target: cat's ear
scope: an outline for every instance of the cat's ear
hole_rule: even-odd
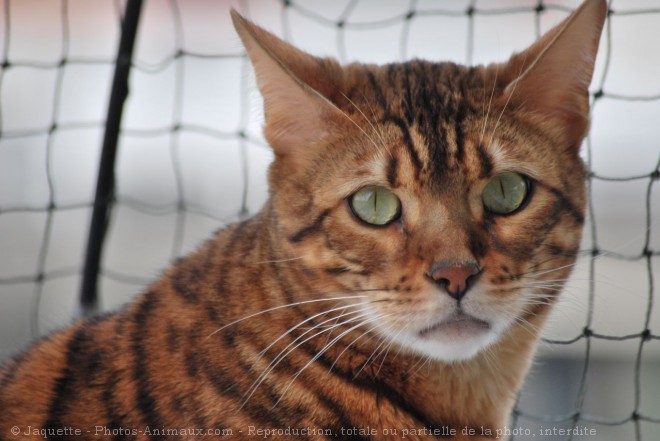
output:
[[[331,60],[317,58],[305,53],[250,22],[233,10],[231,14],[234,25],[246,49],[255,71],[258,86],[264,99],[265,128],[263,132],[277,155],[282,156],[301,153],[301,149],[317,142],[334,131],[338,131],[345,116],[327,97],[337,92],[329,78],[341,79],[341,69],[337,63]]]
[[[505,89],[504,99],[515,98],[525,110],[540,114],[561,133],[564,142],[577,148],[588,130],[589,120],[589,99],[588,90],[592,77],[602,29],[607,13],[607,4],[605,0],[586,0],[576,11],[556,27],[549,31],[530,47],[521,53],[514,55],[505,67],[507,76],[513,79]]]

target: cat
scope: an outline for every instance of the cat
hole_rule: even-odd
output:
[[[0,373],[0,439],[196,439],[204,437],[295,439],[500,439],[534,353],[540,331],[577,256],[585,213],[585,168],[578,151],[589,126],[589,88],[607,7],[605,0],[586,0],[574,13],[528,48],[504,63],[472,67],[416,60],[380,66],[356,63],[343,66],[333,59],[310,56],[232,12],[233,21],[254,67],[265,110],[264,133],[276,156],[269,170],[270,197],[257,216],[219,231],[195,252],[177,262],[133,302],[120,311],[82,321],[38,341],[4,365]]]

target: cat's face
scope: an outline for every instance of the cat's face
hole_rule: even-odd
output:
[[[587,127],[588,105],[586,91],[593,67],[603,13],[583,7],[569,26],[558,27],[524,53],[504,64],[470,69],[446,63],[410,62],[379,67],[356,64],[340,68],[335,62],[309,57],[247,23],[242,31],[266,102],[266,134],[277,155],[270,174],[276,233],[282,258],[290,258],[315,292],[352,293],[354,299],[341,299],[329,306],[319,302],[319,312],[348,305],[339,320],[421,354],[445,361],[467,359],[492,344],[513,327],[524,327],[537,335],[538,317],[544,317],[570,271],[579,246],[584,215],[584,168],[577,152]],[[591,56],[570,42],[581,37]]]
[[[528,122],[517,119],[502,106],[490,103],[480,79],[457,100],[467,105],[458,136],[456,127],[457,107],[450,103],[436,125],[422,124],[415,118],[408,122],[400,107],[391,104],[387,118],[380,109],[370,123],[354,111],[345,112],[359,124],[336,136],[294,172],[285,157],[272,170],[281,221],[289,238],[299,234],[292,246],[292,257],[302,256],[301,265],[313,271],[318,283],[331,278],[340,288],[327,284],[326,290],[356,290],[373,320],[370,324],[377,332],[430,356],[446,360],[466,358],[492,343],[513,324],[540,310],[557,295],[557,280],[565,279],[579,245],[584,203],[584,170],[576,152],[563,148]],[[355,105],[368,107],[370,102],[351,97]],[[452,79],[468,71],[451,69]],[[392,92],[389,102],[406,101]],[[418,103],[416,114],[427,112],[422,103]],[[404,120],[407,127],[403,132],[399,123]],[[316,232],[307,228],[318,225]]]

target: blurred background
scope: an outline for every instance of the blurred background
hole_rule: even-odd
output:
[[[342,61],[387,62],[417,57],[473,64],[501,61],[525,47],[578,6],[578,0],[486,0],[144,0],[116,164],[117,191],[102,257],[99,282],[101,310],[115,309],[130,300],[175,257],[190,251],[219,227],[257,212],[267,196],[266,171],[272,156],[261,134],[263,115],[250,68],[227,14],[231,7],[312,54],[337,57]],[[537,434],[540,427],[570,428],[576,425],[597,429],[597,436],[546,436],[544,440],[660,440],[660,313],[657,304],[660,273],[660,0],[613,0],[592,83],[592,131],[582,150],[592,173],[588,182],[590,202],[582,256],[549,326],[539,356],[522,394],[512,424]],[[79,312],[79,293],[109,95],[125,0],[0,0],[0,360],[11,355],[37,337],[68,324]],[[516,440],[531,439],[523,432]]]

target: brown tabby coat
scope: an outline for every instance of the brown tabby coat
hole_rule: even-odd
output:
[[[253,439],[257,429],[332,429],[339,439],[396,439],[409,429],[408,439],[491,439],[505,424],[533,355],[540,329],[577,254],[584,216],[584,168],[578,150],[588,127],[588,89],[607,6],[603,0],[587,0],[574,14],[508,63],[468,68],[449,63],[414,61],[382,66],[355,64],[346,66],[302,53],[235,14],[234,21],[252,60],[265,103],[266,135],[277,156],[270,170],[271,197],[258,216],[220,231],[196,252],[176,264],[130,305],[119,312],[82,322],[42,339],[0,370],[0,439],[97,439],[100,434],[117,439],[201,438],[166,432],[144,434],[148,429],[230,429],[230,439]],[[369,184],[385,187],[401,199],[401,218],[384,227],[374,227],[357,220],[347,203],[352,194]],[[527,176],[532,189],[521,209],[505,217],[486,211],[480,197],[490,178],[507,170]],[[459,302],[426,275],[437,261],[449,265],[475,265],[479,272]],[[425,341],[418,336],[458,313],[487,324],[487,332],[449,326],[446,334]],[[310,430],[303,434],[279,433],[273,439],[330,439]]]

